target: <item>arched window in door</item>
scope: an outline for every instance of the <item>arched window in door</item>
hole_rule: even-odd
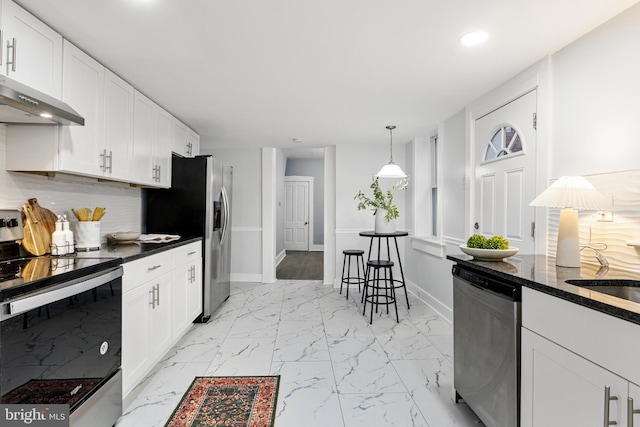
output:
[[[498,128],[488,142],[485,152],[484,161],[490,161],[516,154],[524,154],[522,140],[519,134],[515,128],[507,124],[508,125],[503,125]]]

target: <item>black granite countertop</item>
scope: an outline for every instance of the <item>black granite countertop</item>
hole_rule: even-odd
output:
[[[111,243],[103,244],[99,250],[82,252],[78,251],[75,256],[79,258],[121,258],[123,263],[129,262],[152,255],[176,248],[193,242],[202,241],[201,237],[186,237],[164,243],[150,243],[136,242],[120,244]]]
[[[640,280],[637,274],[625,271],[585,264],[578,268],[559,267],[555,265],[555,259],[540,255],[517,255],[498,262],[475,261],[471,256],[462,255],[448,255],[447,259],[454,261],[460,266],[519,285],[527,287],[634,323],[640,324],[640,304],[626,299],[612,296],[567,283],[567,280],[583,279],[598,280]]]

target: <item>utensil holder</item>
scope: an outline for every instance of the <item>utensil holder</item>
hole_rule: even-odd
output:
[[[100,250],[100,221],[81,221],[76,224],[76,232],[75,236],[76,244],[76,250],[85,251]]]

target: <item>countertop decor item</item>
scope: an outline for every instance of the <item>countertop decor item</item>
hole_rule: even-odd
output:
[[[360,190],[353,200],[358,200],[358,210],[371,209],[376,217],[376,231],[382,233],[393,233],[395,230],[395,225],[391,222],[399,217],[399,211],[393,201],[395,191],[399,189],[403,190],[407,188],[410,178],[405,176],[389,188],[386,192],[381,189],[379,183],[379,178],[375,177],[370,187],[373,193],[373,197],[368,197]]]
[[[124,231],[118,232],[111,233],[107,235],[108,239],[113,241],[116,243],[128,243],[134,241],[140,237],[140,233],[133,231]]]
[[[606,208],[609,204],[603,195],[585,178],[581,176],[562,176],[529,204],[533,206],[541,206],[557,208],[561,208],[558,232],[556,258],[556,265],[564,267],[580,267],[580,249],[578,215],[577,210],[601,210]]]
[[[381,178],[403,178],[407,177],[400,167],[393,162],[392,134],[393,130],[397,126],[390,125],[385,127],[390,131],[390,160],[388,164],[384,165],[381,169],[376,175],[376,177]]]
[[[280,376],[262,376],[250,377],[196,377],[171,416],[165,427],[172,427],[198,425],[263,426],[272,427],[275,419],[275,412]]]
[[[518,248],[512,247],[508,249],[491,249],[471,248],[464,244],[459,246],[462,252],[466,254],[474,257],[474,259],[481,261],[500,261],[505,258],[510,257],[516,254],[519,250]]]

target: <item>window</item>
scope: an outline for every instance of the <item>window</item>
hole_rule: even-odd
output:
[[[431,178],[431,236],[438,237],[438,135],[431,137],[430,144],[430,148]]]
[[[495,132],[488,142],[484,157],[484,161],[491,161],[496,160],[499,158],[515,154],[522,154],[523,150],[522,141],[517,131],[511,125],[503,125]]]

